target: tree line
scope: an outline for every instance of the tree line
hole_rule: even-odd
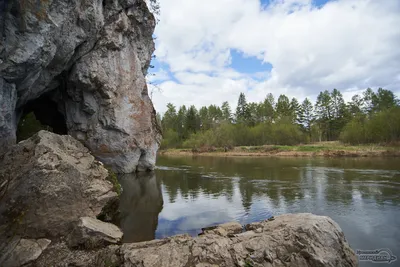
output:
[[[163,131],[162,148],[198,148],[204,146],[213,146],[217,147],[236,146],[265,145],[269,144],[280,145],[292,145],[320,141],[330,141],[339,140],[346,143],[356,144],[371,143],[390,143],[400,141],[400,102],[392,91],[380,88],[375,93],[370,87],[361,94],[354,95],[350,101],[346,103],[341,92],[336,89],[320,92],[314,104],[306,97],[301,103],[295,98],[290,99],[282,93],[277,99],[270,92],[262,102],[248,102],[244,93],[240,94],[236,108],[232,110],[228,102],[223,102],[221,106],[214,105],[204,106],[197,110],[195,106],[188,107],[184,105],[177,108],[172,103],[167,103],[167,110],[162,118],[159,113],[157,117]]]

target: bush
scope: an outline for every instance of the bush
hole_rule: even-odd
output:
[[[261,146],[266,144],[289,145],[304,143],[307,139],[306,135],[301,130],[299,126],[293,124],[289,121],[285,122],[282,121],[276,124],[266,123],[259,124],[253,127],[249,127],[243,124],[223,124],[218,127],[206,131],[193,134],[181,145],[185,148],[192,148],[199,149],[203,147],[221,147],[244,146]]]
[[[348,123],[345,126],[339,137],[339,140],[345,143],[355,144],[359,144],[366,143],[367,141],[365,130],[365,117],[363,116],[359,116],[355,117]]]
[[[161,143],[161,149],[171,148],[175,148],[180,146],[180,139],[178,133],[172,129],[169,129],[164,133],[162,142]]]
[[[394,143],[400,141],[400,107],[395,107],[371,115],[371,117],[367,118],[363,116],[358,116],[354,118],[346,125],[341,133],[340,137],[340,141],[347,143],[355,144],[370,143]]]
[[[294,145],[298,144],[303,143],[307,140],[305,136],[297,125],[293,124],[289,121],[281,121],[281,122],[274,124],[273,125],[272,132],[272,136],[273,144],[280,145]]]

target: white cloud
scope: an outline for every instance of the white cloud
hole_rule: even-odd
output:
[[[176,79],[160,82],[162,92],[154,94],[153,99],[157,110],[164,111],[167,102],[198,106],[221,103],[227,99],[234,108],[239,93],[243,90],[251,101],[260,101],[271,91],[275,96],[284,93],[291,97],[313,97],[321,90],[337,88],[343,92],[378,86],[385,87],[400,94],[400,48],[400,0],[341,0],[329,2],[321,8],[312,7],[311,0],[278,0],[267,6],[262,6],[258,0],[160,0],[161,8],[160,22],[156,29],[157,59],[169,66],[170,70]],[[240,73],[230,68],[231,58],[230,49],[235,49],[249,56],[254,56],[273,65],[271,73],[266,73],[261,81],[258,77],[263,77],[261,73],[246,74]]]

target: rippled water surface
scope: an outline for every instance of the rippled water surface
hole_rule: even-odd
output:
[[[365,249],[388,248],[399,258],[393,266],[400,266],[400,159],[393,158],[349,158],[345,159],[307,158],[260,158],[184,157],[171,157],[159,156],[157,163],[157,170],[152,174],[126,175],[119,177],[123,188],[121,199],[121,226],[124,232],[124,242],[144,241],[184,233],[195,235],[199,233],[203,227],[231,221],[237,221],[243,224],[263,220],[271,216],[285,213],[304,212],[330,216],[340,225],[353,249]],[[361,266],[370,266],[364,262]]]

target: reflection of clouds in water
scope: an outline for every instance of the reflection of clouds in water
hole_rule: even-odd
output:
[[[211,198],[210,195],[205,194],[200,192],[194,200],[189,197],[185,199],[179,190],[178,194],[172,204],[169,200],[169,192],[165,191],[163,193],[165,200],[169,201],[165,203],[164,208],[160,215],[160,218],[168,220],[175,220],[181,217],[193,216],[199,213],[203,213],[208,211],[217,212],[228,210],[229,211],[227,214],[230,219],[235,218],[235,213],[243,209],[240,199],[240,194],[238,191],[238,185],[234,184],[233,196],[231,201],[228,200],[226,196],[219,196]]]
[[[163,197],[165,201],[163,209],[159,216],[159,224],[156,235],[158,237],[163,237],[173,234],[188,233],[194,235],[200,232],[200,229],[204,227],[231,221],[236,221],[242,224],[268,219],[272,216],[273,205],[268,196],[264,195],[263,196],[255,197],[248,212],[243,207],[242,197],[237,179],[233,184],[233,188],[232,197],[228,199],[227,196],[213,196],[203,193],[199,193],[196,198],[183,197],[179,191],[173,203],[169,201],[169,192],[165,191],[166,187],[163,186]]]
[[[161,166],[156,166],[155,169],[157,170],[172,171],[184,171],[188,169],[186,168],[179,168],[175,167]]]
[[[221,210],[217,212],[215,212],[209,211],[196,214],[193,215],[185,218],[181,221],[177,227],[178,230],[182,231],[194,229],[200,229],[206,226],[223,223],[225,222],[235,220],[229,214],[227,210]]]

